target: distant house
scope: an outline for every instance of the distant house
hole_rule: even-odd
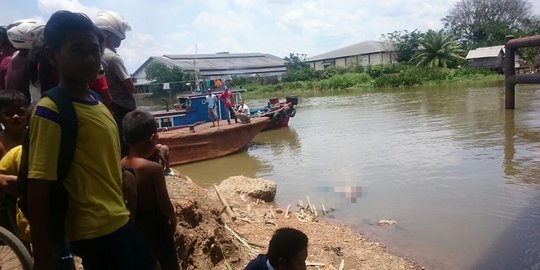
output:
[[[466,57],[469,67],[478,68],[482,68],[495,70],[499,72],[503,71],[503,64],[505,52],[504,49],[504,45],[496,45],[498,46],[483,47],[472,50],[469,51]],[[520,67],[521,62],[518,54],[516,54],[515,59],[516,67]]]
[[[372,65],[393,63],[395,55],[394,46],[390,43],[378,41],[365,41],[350,46],[335,50],[308,58],[306,60],[311,66],[313,68],[317,70],[321,70],[328,66],[343,67],[365,66]]]
[[[202,80],[229,79],[233,76],[256,76],[261,77],[272,76],[276,76],[280,77],[286,70],[285,63],[283,59],[274,55],[258,53],[225,53],[189,55],[172,55],[154,56],[147,59],[133,74],[134,81],[138,92],[147,92],[148,86],[151,82],[146,79],[146,69],[152,62],[160,62],[165,64],[170,67],[177,66],[185,72],[193,72],[197,70],[197,77]]]

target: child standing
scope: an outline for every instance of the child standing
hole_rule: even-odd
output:
[[[58,178],[57,171],[61,137],[60,115],[56,104],[48,97],[41,98],[31,116],[29,128],[29,158],[27,191],[29,220],[32,230],[32,242],[34,250],[34,269],[57,269],[61,265],[72,263],[70,256],[55,257],[50,245],[52,225],[50,191],[60,179],[67,194],[68,205],[64,221],[66,234],[73,252],[81,258],[85,270],[100,269],[152,269],[156,264],[156,259],[145,243],[141,234],[129,220],[129,213],[122,197],[122,175],[120,163],[120,145],[117,128],[114,120],[108,109],[90,94],[87,84],[96,78],[100,68],[102,45],[99,41],[100,32],[86,15],[67,11],[58,11],[51,16],[44,29],[44,37],[48,59],[59,75],[58,92],[72,100],[77,120],[78,126],[75,150],[69,173],[63,180]]]
[[[24,137],[26,132],[27,120],[27,100],[24,94],[16,90],[7,90],[0,91],[0,123],[5,127],[0,133],[0,158],[6,155],[10,150],[23,143]],[[18,236],[16,222],[16,188],[15,183],[17,171],[4,169],[11,163],[8,161],[0,162],[0,225],[9,230]]]
[[[177,258],[173,235],[176,227],[176,218],[175,211],[170,201],[167,189],[162,165],[147,159],[154,154],[158,137],[157,130],[157,124],[153,116],[149,113],[136,110],[128,113],[123,120],[123,125],[124,139],[129,148],[129,155],[122,160],[122,164],[125,168],[132,169],[137,180],[138,189],[137,210],[135,214],[135,223],[144,235],[147,242],[154,250],[163,269],[179,269],[179,264]]]
[[[9,150],[18,145],[22,145],[26,133],[27,119],[27,113],[28,103],[24,94],[19,91],[7,89],[0,91],[0,123],[4,126],[4,130],[0,131],[0,157],[4,156]]]

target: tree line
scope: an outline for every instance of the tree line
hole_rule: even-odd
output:
[[[393,43],[397,52],[396,60],[401,63],[409,63],[424,66],[456,67],[465,64],[464,57],[469,50],[478,48],[505,44],[506,36],[513,35],[517,37],[540,34],[540,17],[532,13],[532,3],[527,0],[461,0],[455,4],[446,16],[441,19],[444,25],[443,29],[424,32],[416,30],[410,31],[406,30],[396,31],[382,35],[383,40]],[[532,62],[535,54],[540,54],[539,48],[523,50],[522,56],[527,62]]]

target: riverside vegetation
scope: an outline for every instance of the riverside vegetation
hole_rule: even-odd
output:
[[[284,92],[291,93],[312,90],[316,91],[337,90],[352,88],[367,90],[377,88],[398,87],[415,86],[427,84],[436,84],[454,82],[485,80],[503,80],[502,76],[490,70],[463,67],[459,68],[421,67],[403,64],[386,64],[388,65],[359,66],[352,68],[338,68],[331,66],[323,70],[315,70],[309,67],[289,70],[283,75],[281,83],[277,78],[259,77],[233,77],[232,84],[236,87],[242,86],[247,89],[252,93],[261,93]]]

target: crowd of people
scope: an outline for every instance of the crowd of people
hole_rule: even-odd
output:
[[[57,10],[45,24],[30,19],[17,21],[0,29],[0,139],[0,225],[10,230],[24,242],[34,257],[34,269],[75,269],[73,255],[79,256],[85,269],[179,269],[174,238],[176,216],[167,191],[165,176],[169,171],[167,147],[158,144],[157,123],[151,114],[137,109],[133,95],[135,91],[132,79],[116,50],[125,38],[130,26],[120,14],[110,11],[101,11],[94,20],[84,14]],[[246,269],[304,269],[307,255],[307,235],[294,229],[284,228],[276,231],[270,243],[269,251],[249,264]],[[234,111],[230,89],[218,97],[210,93],[207,99],[211,120],[218,120],[215,105],[220,98],[234,120],[249,121],[249,108],[241,101],[239,109]]]

